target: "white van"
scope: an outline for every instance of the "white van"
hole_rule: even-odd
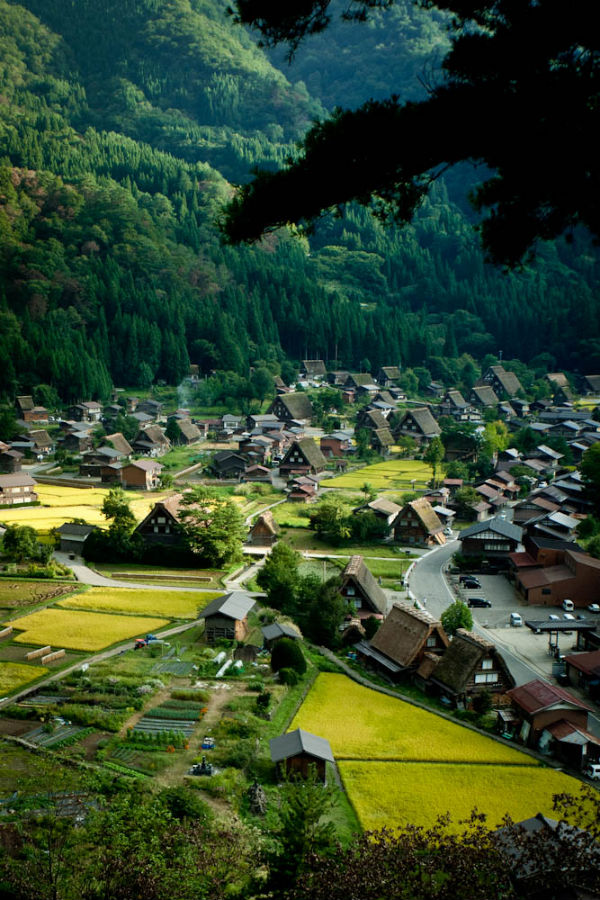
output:
[[[570,599],[564,599],[562,602],[562,609],[567,612],[572,612],[574,609],[574,604],[572,600]]]
[[[523,625],[523,621],[522,616],[518,613],[514,612],[510,614],[510,625],[514,627],[518,627]]]
[[[590,764],[584,769],[584,774],[589,778],[593,780],[600,780],[600,764]]]

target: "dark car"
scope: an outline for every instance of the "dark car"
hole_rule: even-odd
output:
[[[484,598],[468,598],[468,607],[487,608],[491,608],[492,602]]]
[[[461,575],[459,578],[459,583],[464,587],[474,587],[481,588],[481,584],[478,579],[474,576],[470,575]]]

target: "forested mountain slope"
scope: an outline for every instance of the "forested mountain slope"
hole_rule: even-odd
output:
[[[385,229],[361,209],[324,221],[309,240],[274,234],[259,247],[223,247],[215,223],[232,182],[244,181],[253,165],[272,166],[288,155],[307,124],[333,102],[342,102],[346,70],[337,36],[329,54],[314,51],[311,66],[299,57],[293,68],[269,60],[244,31],[229,22],[218,0],[28,0],[24,5],[0,0],[0,393],[6,397],[51,382],[66,399],[107,395],[111,383],[179,382],[190,361],[243,374],[254,361],[319,355],[353,368],[367,357],[372,365],[395,362],[413,365],[465,352],[478,356],[498,350],[527,359],[548,349],[561,365],[600,367],[599,319],[597,314],[598,254],[581,234],[572,243],[542,247],[536,265],[522,274],[505,276],[484,263],[467,216],[450,199],[441,181],[412,226],[400,231]],[[350,41],[356,78],[349,83],[349,102],[361,100],[360,90],[376,89],[392,59],[407,91],[444,36],[437,23],[403,5],[378,37]],[[370,84],[365,76],[376,54],[383,54]]]

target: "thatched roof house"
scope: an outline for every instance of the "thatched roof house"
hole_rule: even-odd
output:
[[[397,515],[393,523],[394,533],[394,540],[406,544],[423,544],[428,546],[435,544],[444,544],[446,540],[444,534],[444,525],[430,503],[426,498],[418,498],[405,505]]]
[[[313,438],[304,438],[299,441],[294,441],[290,446],[286,453],[284,458],[280,465],[280,473],[282,476],[288,474],[316,474],[324,470],[327,464],[327,460]]]
[[[340,593],[351,609],[354,615],[360,618],[366,618],[372,615],[376,615],[380,617],[385,613],[387,605],[387,597],[366,565],[362,556],[356,555],[351,557],[341,576],[342,582]]]
[[[448,648],[432,673],[429,682],[443,696],[449,698],[454,705],[463,704],[468,707],[475,696],[485,690],[493,695],[495,704],[500,702],[508,690],[514,687],[515,682],[502,657],[493,644],[473,632],[462,629],[458,629]]]
[[[311,420],[313,413],[313,408],[309,396],[303,392],[291,392],[293,393],[283,394],[276,397],[268,412],[277,416],[277,418],[287,422],[294,421],[306,422]]]
[[[270,510],[267,510],[259,516],[251,527],[247,536],[246,543],[256,546],[261,546],[266,547],[271,546],[277,541],[278,533],[278,527]]]
[[[370,643],[362,642],[356,645],[356,650],[366,662],[384,670],[388,674],[399,676],[417,669],[426,653],[442,654],[449,645],[448,638],[440,622],[427,612],[404,603],[395,603],[387,617]]]

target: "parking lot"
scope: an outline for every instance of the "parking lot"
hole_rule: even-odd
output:
[[[542,677],[552,681],[554,657],[548,650],[549,642],[549,634],[534,634],[527,626],[519,627],[510,627],[510,612],[519,612],[524,620],[529,619],[547,620],[550,614],[556,614],[562,618],[562,610],[558,608],[527,606],[523,604],[513,587],[503,575],[476,575],[482,588],[466,590],[459,585],[458,576],[448,576],[448,582],[455,596],[467,603],[470,597],[483,597],[492,602],[492,608],[471,608],[474,624],[489,634],[489,638],[502,650],[503,647],[513,653]],[[576,650],[576,633],[563,633],[559,635],[559,650],[561,655],[568,655]],[[598,618],[600,623],[600,616],[589,615],[591,622]]]

